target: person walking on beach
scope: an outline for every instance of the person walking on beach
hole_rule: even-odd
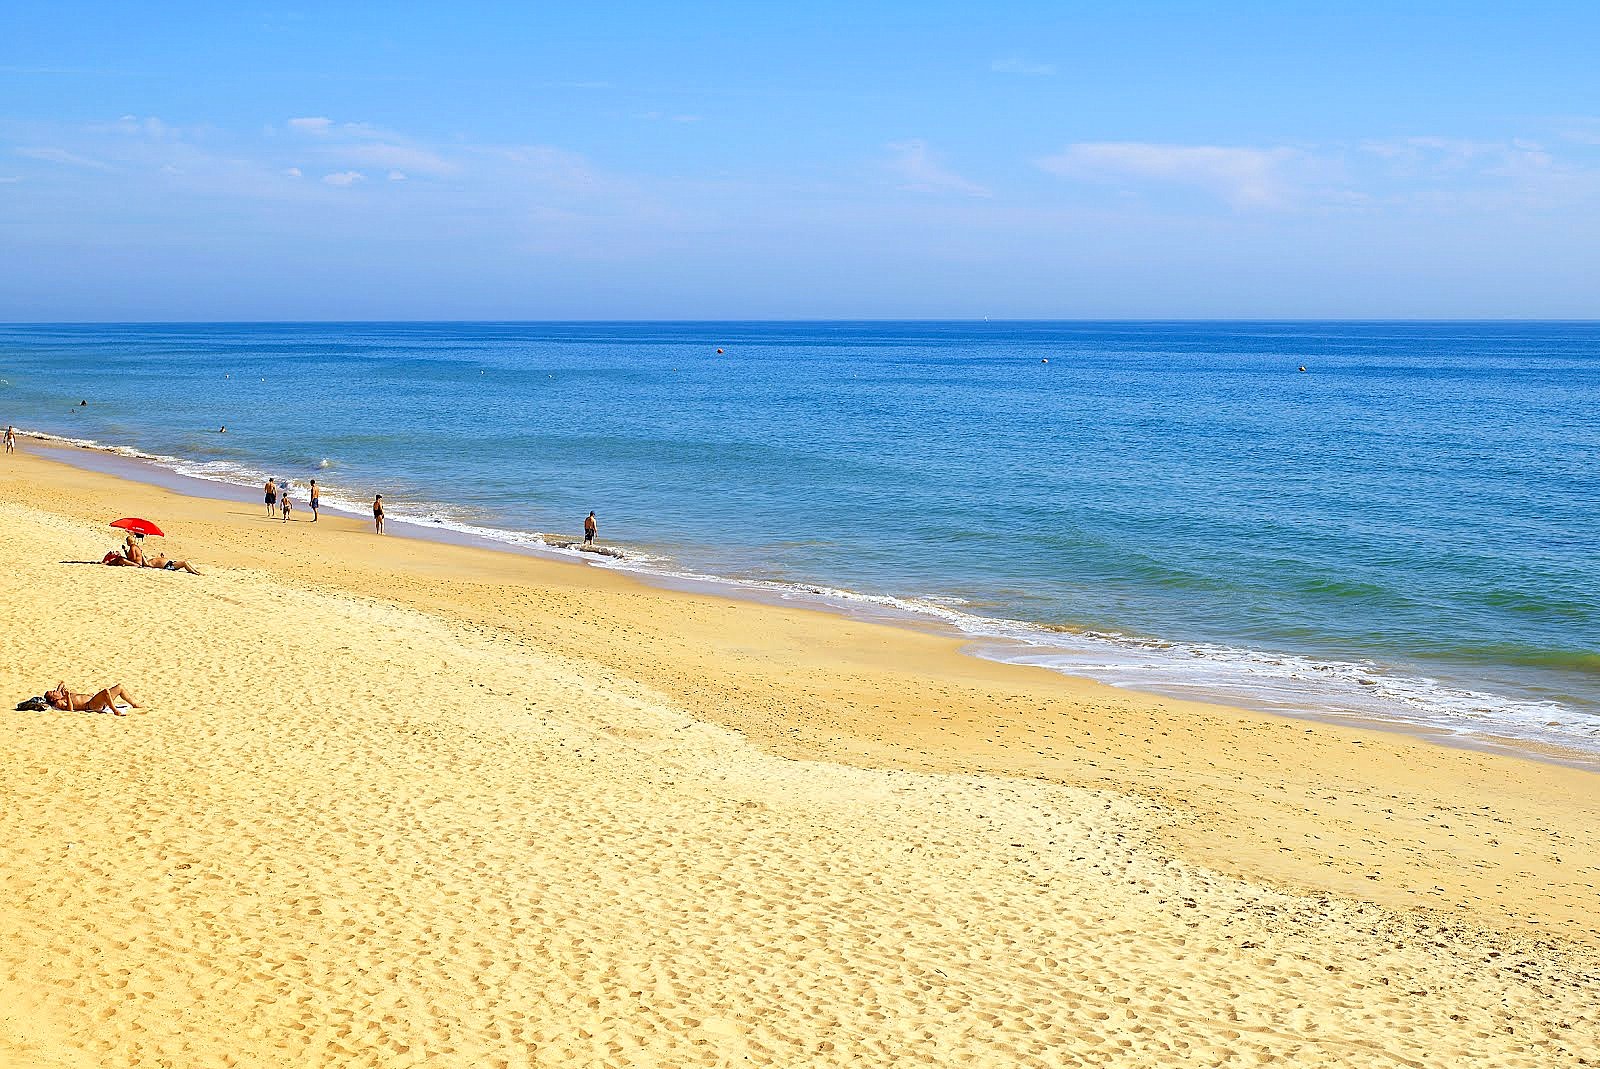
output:
[[[591,510],[584,522],[584,544],[591,544],[595,539],[598,526],[594,511]]]
[[[266,512],[269,518],[273,517],[276,511],[277,491],[275,480],[269,477],[265,485],[265,494]]]
[[[16,442],[16,434],[14,426],[8,426],[4,434],[4,452],[8,454],[15,452]]]
[[[309,489],[309,506],[313,514],[313,522],[317,522],[319,515],[320,493],[316,479],[311,479]]]
[[[287,522],[290,520],[293,507],[289,481],[285,480],[282,484],[281,503],[282,522]]]
[[[376,532],[380,534],[384,533],[384,523],[385,519],[384,508],[382,502],[382,494],[377,494],[372,505]]]

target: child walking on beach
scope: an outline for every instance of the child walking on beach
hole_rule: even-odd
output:
[[[289,522],[293,508],[289,482],[286,479],[282,485],[281,498],[281,502],[282,522]]]

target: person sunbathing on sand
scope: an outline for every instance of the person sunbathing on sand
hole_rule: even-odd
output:
[[[132,708],[142,708],[121,684],[114,684],[91,695],[87,695],[71,692],[62,680],[55,689],[45,692],[44,698],[54,708],[65,711],[83,711],[110,712],[116,715],[126,715],[126,711],[119,708],[116,702],[120,701]]]
[[[143,567],[162,569],[172,571],[186,571],[192,574],[202,575],[185,560],[174,560],[169,558],[164,554],[159,553],[144,563]]]

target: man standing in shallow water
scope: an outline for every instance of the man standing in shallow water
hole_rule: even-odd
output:
[[[597,522],[594,511],[591,510],[584,522],[584,543],[587,544],[594,542],[597,532]]]

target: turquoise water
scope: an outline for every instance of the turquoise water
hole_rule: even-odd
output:
[[[822,599],[871,611],[916,613],[971,633],[986,652],[1167,692],[1212,694],[1275,709],[1354,712],[1454,730],[1540,739],[1600,750],[1600,325],[1542,323],[869,323],[326,324],[0,327],[0,420],[67,438],[124,447],[201,477],[255,484],[266,475],[318,480],[355,506],[382,491],[391,513],[525,541],[532,531],[576,532],[589,508],[640,569],[735,580],[776,596]]]

